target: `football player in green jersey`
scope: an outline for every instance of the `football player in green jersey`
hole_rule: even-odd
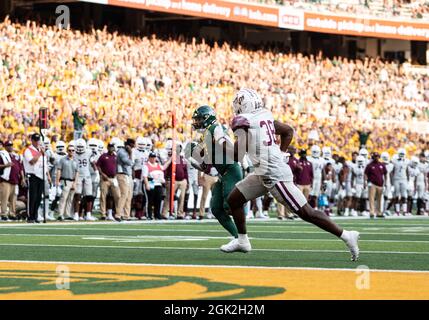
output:
[[[226,128],[218,123],[214,109],[212,107],[204,105],[197,108],[194,112],[192,118],[193,122],[192,127],[203,135],[199,143],[194,142],[188,143],[185,149],[185,156],[195,168],[205,173],[209,174],[214,167],[219,175],[219,179],[212,188],[212,197],[210,203],[210,207],[213,214],[219,222],[233,237],[237,238],[238,234],[236,226],[229,214],[230,210],[227,200],[229,194],[234,188],[236,183],[243,179],[242,172],[240,165],[227,155],[222,147],[225,140],[230,140]]]

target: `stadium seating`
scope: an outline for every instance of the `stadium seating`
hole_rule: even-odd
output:
[[[345,58],[328,59],[321,56],[305,56],[301,54],[287,54],[270,51],[253,51],[240,47],[232,47],[227,44],[212,47],[204,43],[179,39],[162,40],[152,37],[137,38],[101,30],[86,34],[79,31],[59,30],[49,26],[39,26],[32,22],[21,24],[6,21],[0,24],[0,56],[4,57],[0,69],[0,79],[3,102],[0,106],[1,124],[5,129],[0,132],[0,140],[13,140],[18,150],[23,148],[26,142],[24,134],[36,130],[38,107],[47,106],[51,112],[50,136],[67,141],[72,139],[73,122],[71,114],[76,107],[81,107],[86,116],[85,137],[96,137],[106,141],[115,136],[123,137],[143,135],[151,135],[155,142],[160,144],[171,135],[171,110],[175,110],[179,121],[179,138],[183,140],[191,136],[190,120],[193,109],[200,104],[209,104],[215,107],[222,122],[228,123],[231,117],[231,100],[236,89],[242,86],[252,87],[260,92],[266,104],[282,120],[289,122],[297,128],[297,147],[307,148],[308,133],[313,129],[318,130],[321,141],[333,147],[333,151],[348,157],[358,146],[358,130],[372,130],[368,144],[379,151],[393,151],[405,144],[410,153],[423,148],[424,133],[420,131],[415,121],[429,119],[429,76],[405,69],[403,65],[382,61],[378,59],[352,60]]]

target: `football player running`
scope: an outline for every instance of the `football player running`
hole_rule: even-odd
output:
[[[232,127],[237,140],[233,144],[229,139],[223,142],[224,146],[237,160],[241,160],[246,152],[247,152],[255,167],[255,171],[237,184],[228,197],[228,203],[232,211],[232,215],[238,230],[238,238],[221,247],[222,252],[251,252],[251,245],[247,235],[245,216],[243,207],[246,202],[270,192],[280,202],[305,221],[312,223],[324,230],[333,234],[343,240],[350,250],[352,262],[357,260],[359,255],[358,240],[360,234],[356,231],[347,231],[339,227],[325,214],[312,208],[308,203],[304,195],[293,182],[293,176],[290,168],[285,162],[285,153],[293,138],[294,130],[288,125],[275,120],[271,112],[264,108],[261,97],[253,90],[249,89],[242,89],[237,92],[233,101],[233,106],[235,117],[232,122]],[[275,143],[276,135],[281,136],[280,146]]]
[[[204,105],[197,108],[194,112],[192,118],[193,122],[192,127],[202,133],[201,142],[197,144],[193,142],[187,144],[185,150],[185,156],[195,168],[209,175],[212,166],[219,172],[219,180],[212,186],[212,197],[210,203],[211,212],[219,222],[234,238],[238,238],[238,233],[236,225],[229,215],[230,211],[227,201],[227,197],[236,184],[243,178],[240,165],[224,153],[222,147],[226,140],[232,143],[225,127],[218,123],[215,111],[212,107]]]

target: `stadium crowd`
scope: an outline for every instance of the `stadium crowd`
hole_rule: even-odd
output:
[[[36,155],[40,152],[36,137],[39,107],[46,107],[50,113],[49,128],[44,133],[49,139],[44,146],[47,165],[52,174],[50,181],[52,208],[56,205],[55,200],[69,209],[60,218],[69,217],[76,220],[76,214],[92,219],[91,212],[96,199],[99,203],[102,217],[114,219],[122,217],[131,218],[130,205],[136,201],[140,207],[132,212],[137,217],[167,218],[165,208],[161,217],[162,198],[146,194],[146,203],[151,199],[152,214],[142,213],[142,200],[133,199],[132,194],[161,188],[166,196],[168,184],[168,145],[172,136],[171,111],[175,111],[178,121],[178,140],[185,142],[195,138],[191,125],[191,116],[196,105],[207,104],[214,106],[221,122],[227,124],[231,119],[231,102],[235,89],[245,86],[255,88],[264,98],[265,105],[282,121],[289,123],[296,129],[294,145],[299,150],[309,149],[314,145],[329,147],[331,154],[352,162],[352,154],[363,146],[372,152],[387,152],[392,157],[401,147],[409,155],[419,155],[421,151],[429,149],[427,133],[416,130],[415,121],[429,119],[429,77],[404,71],[403,65],[378,59],[351,60],[344,58],[327,59],[320,55],[287,54],[275,51],[254,51],[225,44],[212,46],[195,40],[175,39],[163,40],[152,37],[137,38],[101,30],[85,33],[74,30],[61,30],[29,21],[25,24],[13,23],[7,19],[0,25],[1,55],[0,78],[1,99],[0,106],[0,141],[4,142],[7,153],[2,160],[3,166],[15,159],[21,165],[7,174],[18,189],[17,194],[7,187],[11,199],[25,198],[24,163],[35,156],[31,153],[22,159],[23,152],[34,142]],[[81,153],[85,155],[90,141],[98,141],[97,158],[102,154],[126,162],[124,172],[110,172],[111,167],[118,168],[118,163],[104,167],[108,173],[102,171],[103,164],[88,159],[90,174],[100,177],[83,179],[76,197],[69,194],[61,203],[65,182],[60,189],[56,180],[58,153],[66,156],[67,148],[76,151],[78,140]],[[194,175],[195,184],[190,182],[187,170],[183,170],[181,190],[176,216],[185,218],[186,190],[195,194],[199,186],[205,186],[206,193],[215,177]],[[136,178],[133,153],[137,148],[141,144],[147,160],[140,164],[140,172]],[[143,186],[132,192],[135,178]],[[156,172],[150,181],[144,179],[152,169]],[[116,174],[125,174],[129,177],[116,179]],[[72,175],[65,180],[79,180]],[[89,187],[94,180],[100,184]],[[126,150],[119,158],[119,150]],[[3,207],[9,201],[2,200]],[[148,165],[151,156],[154,162]],[[6,209],[1,212],[6,217]]]
[[[378,16],[387,17],[397,17],[417,19],[425,19],[429,13],[429,4],[428,0],[419,0],[415,1],[405,0],[334,0],[336,1],[328,0],[246,0],[252,2],[264,3],[272,5],[280,5],[291,6],[298,9],[304,9],[312,11],[328,13],[341,13]]]

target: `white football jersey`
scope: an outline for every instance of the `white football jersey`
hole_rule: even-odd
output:
[[[387,171],[386,178],[386,186],[390,186],[391,184],[391,180],[390,175],[394,168],[394,166],[390,161],[389,163],[385,163],[386,171]]]
[[[364,183],[364,174],[366,166],[365,165],[355,164],[355,165],[352,170],[353,170],[353,174],[355,175],[355,184],[363,185]]]
[[[352,161],[347,161],[346,163],[349,168],[349,171],[347,176],[346,179],[347,182],[351,182],[352,178],[352,176],[353,170],[356,165],[356,163]]]
[[[149,152],[147,151],[142,151],[135,149],[133,149],[132,154],[132,159],[134,164],[133,169],[136,170],[142,170],[144,165],[147,163],[148,159]]]
[[[91,156],[91,152],[86,151],[85,153],[79,154],[76,152],[74,156],[74,161],[76,162],[78,170],[78,173],[80,177],[89,177],[91,174],[90,170],[91,162],[90,160]]]
[[[256,113],[246,114],[242,114],[239,116],[247,119],[248,131],[247,130],[248,146],[248,156],[255,169],[255,174],[264,177],[263,181],[269,189],[271,187],[278,181],[282,181],[289,182],[293,181],[293,175],[291,169],[284,160],[285,155],[280,149],[279,145],[276,144],[276,134],[274,126],[274,119],[272,113],[266,109],[262,109]]]
[[[417,177],[419,174],[420,170],[419,170],[418,166],[414,168],[410,166],[409,165],[407,169],[408,171],[408,179],[409,183],[414,183],[416,181]]]
[[[393,180],[407,180],[407,169],[409,162],[407,159],[403,159],[401,160],[396,158],[392,160],[392,163],[394,167],[393,176]]]
[[[322,172],[326,164],[326,160],[320,157],[317,158],[310,156],[308,158],[307,156],[307,160],[312,163],[313,173],[313,174],[314,179],[321,179],[322,175]]]
[[[427,176],[429,172],[429,163],[425,163],[419,162],[418,166],[419,172],[417,177],[417,181],[416,183],[420,185],[424,185],[425,183],[425,176]]]
[[[97,152],[89,150],[90,156],[89,161],[90,159],[90,165],[89,167],[91,176],[98,176],[99,174],[98,170],[92,165],[92,163],[96,163],[98,160],[100,156],[101,155]]]

